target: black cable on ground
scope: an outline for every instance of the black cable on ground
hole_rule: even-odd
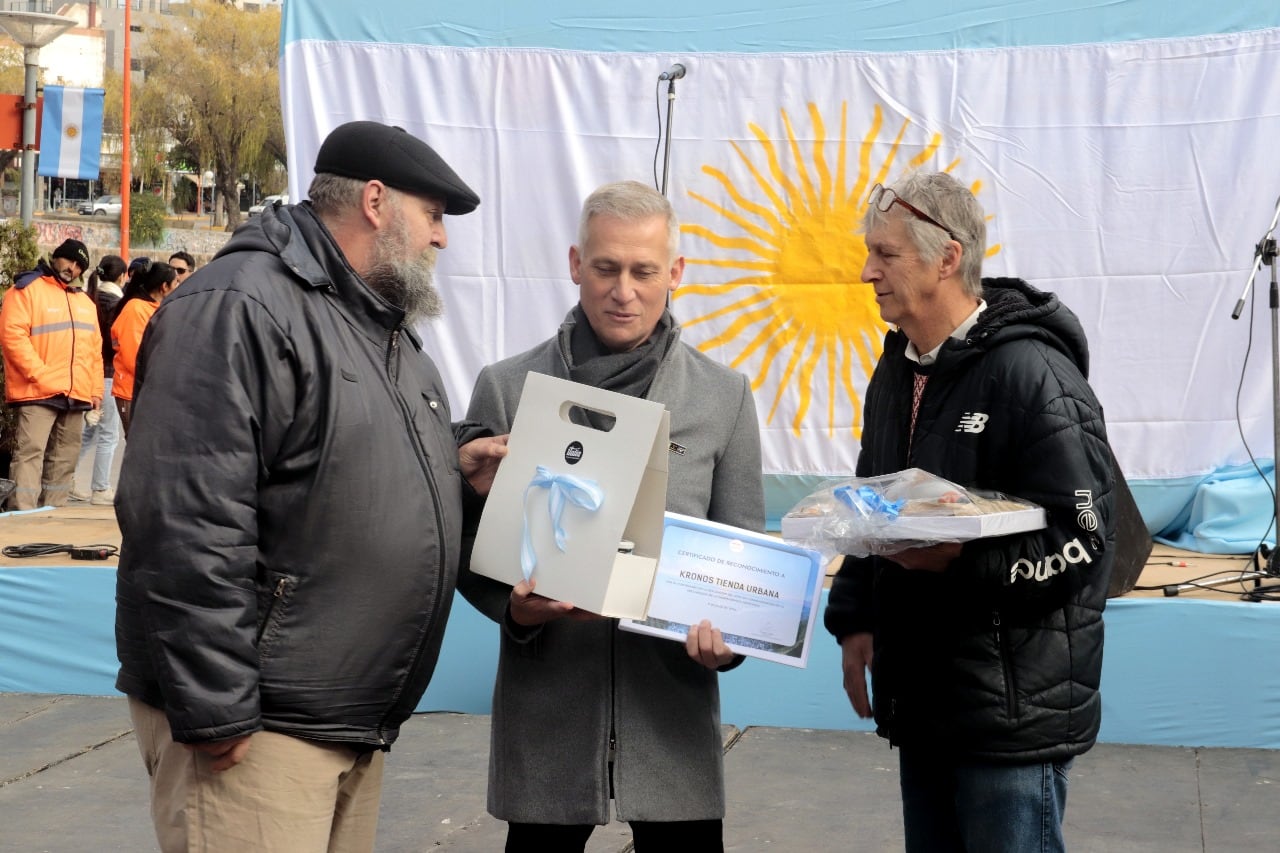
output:
[[[118,554],[118,547],[100,544],[81,546],[53,543],[29,543],[21,545],[6,546],[0,553],[9,558],[28,558],[48,556],[64,553],[77,560],[105,560]]]

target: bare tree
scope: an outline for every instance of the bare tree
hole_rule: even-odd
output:
[[[131,150],[130,167],[132,181],[139,181],[144,189],[162,179],[165,166],[165,152],[171,143],[168,126],[172,97],[158,86],[151,86],[135,81],[131,90],[130,143]],[[104,136],[118,137],[122,131],[122,100],[123,78],[119,71],[107,69],[104,75],[103,87],[105,91],[103,126]],[[114,189],[120,185],[121,175],[119,166],[103,164],[100,177],[105,188]]]
[[[144,58],[148,96],[161,93],[168,115],[155,115],[154,100],[149,101],[150,121],[163,123],[175,137],[181,128],[214,171],[216,191],[226,214],[226,228],[231,231],[240,221],[237,184],[243,174],[262,160],[267,141],[282,136],[278,76],[279,10],[265,7],[259,13],[244,12],[217,0],[194,0],[191,15],[152,29],[147,44],[155,46]],[[173,47],[179,43],[188,47],[175,58]]]

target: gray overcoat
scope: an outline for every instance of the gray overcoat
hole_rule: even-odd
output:
[[[609,822],[610,758],[613,762],[613,792],[618,819],[628,821],[674,821],[723,819],[725,808],[717,674],[690,659],[681,643],[618,630],[616,620],[550,622],[529,636],[504,619],[510,587],[463,570],[458,587],[468,601],[504,627],[493,704],[488,809],[498,819],[529,823],[602,824]],[[759,531],[763,529],[764,513],[759,432],[751,390],[746,378],[675,340],[660,365],[646,398],[665,404],[671,416],[671,441],[685,450],[670,453],[667,510]],[[502,434],[510,429],[526,374],[531,371],[568,379],[567,344],[573,321],[572,312],[556,336],[529,351],[485,368],[478,377],[467,416]]]

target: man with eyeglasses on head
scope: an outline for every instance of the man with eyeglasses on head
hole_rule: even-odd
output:
[[[181,285],[195,270],[196,265],[193,256],[185,251],[179,251],[174,253],[169,257],[168,264],[176,273],[176,284]]]
[[[1090,749],[1099,731],[1104,604],[1115,545],[1112,462],[1099,403],[1087,382],[1088,347],[1080,322],[1056,297],[1015,278],[980,278],[987,242],[984,211],[970,191],[950,175],[914,173],[890,188],[872,187],[864,220],[867,256],[861,279],[873,287],[882,318],[892,326],[866,393],[863,439],[856,474],[862,478],[918,467],[967,488],[1004,492],[1043,505],[1049,525],[1033,532],[916,548],[888,556],[846,557],[832,585],[824,623],[842,646],[844,685],[857,715],[876,719],[878,733],[898,748],[906,846],[908,853],[1061,851],[1068,771],[1074,757]]]

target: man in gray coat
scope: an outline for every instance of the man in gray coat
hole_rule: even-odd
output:
[[[488,810],[509,823],[506,851],[582,850],[595,826],[609,822],[611,797],[619,819],[631,822],[636,851],[721,850],[725,807],[717,673],[739,663],[709,620],[691,628],[686,644],[620,631],[616,622],[537,595],[527,581],[512,587],[463,571],[458,587],[471,603],[501,625],[501,650],[494,696]],[[671,430],[667,510],[755,530],[763,529],[764,515],[758,423],[748,380],[679,341],[680,328],[665,303],[680,282],[685,260],[677,254],[678,223],[667,199],[641,183],[623,182],[601,186],[584,202],[577,243],[569,252],[571,274],[580,298],[554,337],[527,352],[485,368],[478,378],[467,417],[500,434],[509,431],[527,372],[547,374],[662,403],[670,410]]]

